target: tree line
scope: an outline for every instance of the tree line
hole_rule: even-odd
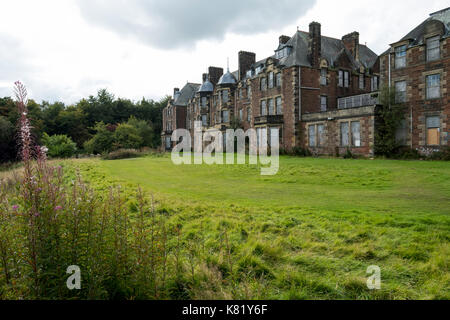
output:
[[[161,144],[160,135],[162,128],[162,110],[167,104],[168,96],[159,101],[143,99],[136,102],[127,99],[117,98],[105,89],[98,91],[97,95],[82,99],[73,105],[66,105],[62,102],[51,103],[44,101],[40,104],[33,100],[28,100],[28,116],[31,122],[33,137],[38,144],[45,145],[50,149],[49,155],[61,157],[71,156],[77,153],[93,153],[98,154],[124,148],[140,148],[144,147],[157,148]],[[19,113],[15,101],[10,97],[0,98],[0,162],[10,162],[18,160],[18,131],[17,122],[19,118]]]

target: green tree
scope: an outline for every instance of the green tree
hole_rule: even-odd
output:
[[[14,140],[15,129],[13,124],[4,117],[0,115],[0,162],[5,162],[14,160],[16,157],[15,138]]]
[[[142,139],[142,143],[140,147],[151,147],[153,146],[154,134],[155,134],[152,127],[148,122],[144,120],[139,120],[133,116],[128,120],[127,124],[135,128],[136,128],[138,134]]]
[[[375,137],[375,152],[377,155],[392,156],[400,147],[396,139],[396,132],[404,116],[404,105],[395,102],[395,88],[384,87],[380,92],[379,97],[379,101],[380,105],[377,108],[376,114]]]
[[[141,147],[143,143],[143,138],[139,134],[138,129],[128,124],[120,124],[117,128],[114,134],[114,149],[136,149]]]
[[[114,136],[114,132],[108,129],[108,126],[103,123],[99,121],[93,129],[96,133],[93,138],[84,143],[84,148],[88,153],[95,154],[100,154],[106,152],[110,152],[113,148]]]
[[[77,150],[76,144],[66,135],[56,135],[50,136],[45,132],[42,139],[42,143],[48,148],[48,155],[53,158],[68,158],[74,156]]]

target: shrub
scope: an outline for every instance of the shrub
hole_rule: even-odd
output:
[[[114,134],[114,149],[136,149],[142,147],[143,139],[139,135],[138,130],[134,127],[128,124],[120,124],[117,128]]]
[[[437,160],[450,161],[450,147],[446,147],[444,148],[443,148],[438,152],[431,154],[430,159],[433,160]]]
[[[120,149],[115,151],[102,155],[102,159],[105,160],[113,160],[124,159],[141,157],[143,154],[138,151],[139,150],[133,149]]]
[[[42,139],[43,144],[48,148],[48,155],[53,158],[69,158],[75,155],[77,150],[76,143],[71,140],[71,138],[65,135],[56,135],[50,136],[45,133]]]
[[[100,122],[93,128],[96,132],[95,136],[91,139],[84,143],[84,148],[87,153],[94,154],[101,154],[105,152],[109,152],[112,151],[112,147],[114,140],[114,133],[107,128],[109,127],[102,122]]]

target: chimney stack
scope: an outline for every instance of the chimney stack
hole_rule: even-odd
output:
[[[174,88],[173,100],[177,100],[177,99],[180,95],[180,89],[178,88]]]
[[[320,64],[321,48],[321,24],[317,22],[312,22],[309,26],[309,37],[308,46],[310,59],[312,67],[318,68]]]
[[[223,74],[223,68],[214,67],[210,66],[208,70],[209,74],[209,79],[211,83],[212,83],[215,87],[220,78]]]
[[[290,39],[290,37],[285,35],[281,35],[279,38],[279,44],[282,45],[287,43]]]
[[[351,53],[353,57],[356,61],[359,61],[359,33],[357,32],[353,32],[351,33],[346,35],[342,37],[342,42],[343,40],[344,45]]]
[[[203,73],[202,76],[202,83],[204,83],[208,78],[208,74],[207,73]]]
[[[238,80],[240,81],[245,78],[246,73],[256,61],[256,57],[255,53],[243,51],[240,51],[238,54],[239,70],[238,75],[239,73],[239,78]]]

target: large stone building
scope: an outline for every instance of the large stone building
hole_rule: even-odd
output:
[[[210,67],[207,74],[203,74],[202,84],[183,88],[184,98],[179,103],[176,93],[164,111],[163,136],[164,146],[170,150],[170,134],[174,128],[185,128],[194,132],[194,121],[201,121],[204,129],[216,128],[224,132],[230,127],[256,128],[260,134],[268,134],[270,128],[279,128],[281,148],[288,150],[297,147],[307,148],[315,154],[342,154],[349,150],[355,154],[370,156],[374,154],[377,103],[380,82],[389,83],[401,90],[404,85],[401,81],[406,81],[406,92],[398,95],[406,98],[412,112],[411,120],[405,119],[401,129],[411,126],[409,135],[399,130],[399,139],[409,140],[411,147],[423,147],[436,142],[435,135],[439,135],[438,145],[448,145],[447,133],[448,127],[449,103],[446,93],[448,55],[449,9],[433,15],[398,43],[392,45],[392,49],[379,57],[366,46],[359,43],[359,33],[353,32],[338,39],[322,36],[320,23],[310,23],[309,32],[298,31],[291,37],[281,36],[272,56],[257,61],[254,53],[242,51],[238,53],[238,71],[224,73],[222,68]],[[439,81],[439,97],[427,99],[428,92],[435,94],[436,89],[428,89]],[[436,37],[439,38],[439,54],[436,58]],[[424,58],[429,51],[434,61]],[[405,61],[403,66],[398,63],[403,55]],[[387,70],[389,55],[392,68]]]
[[[450,126],[450,99],[447,91],[449,79],[450,57],[450,7],[430,15],[430,17],[400,40],[392,44],[390,49],[381,55],[380,62],[382,83],[390,84],[396,90],[396,100],[405,105],[406,112],[402,125],[399,129],[397,134],[399,142],[424,154],[428,154],[450,144],[449,130]]]

